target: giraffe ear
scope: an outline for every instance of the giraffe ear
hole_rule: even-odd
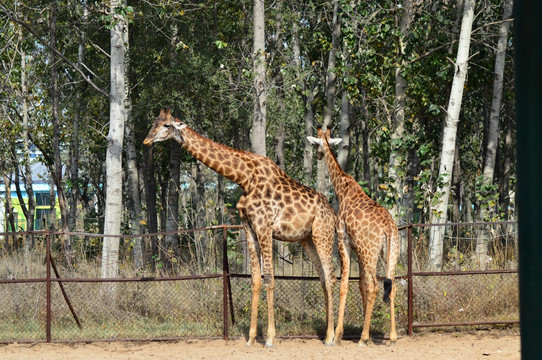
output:
[[[313,137],[311,136],[307,136],[307,140],[308,139],[310,143],[321,146],[323,146],[323,142],[322,139]]]
[[[174,123],[174,127],[178,130],[180,131],[181,130],[188,126],[187,125],[179,121],[175,121]]]
[[[336,145],[343,141],[342,140],[341,138],[330,138],[328,142],[329,142],[330,145]]]

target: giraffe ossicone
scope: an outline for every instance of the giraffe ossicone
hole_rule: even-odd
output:
[[[293,180],[270,159],[249,152],[236,150],[210,140],[197,133],[178,119],[174,118],[170,110],[162,109],[143,143],[150,146],[154,142],[173,139],[200,161],[210,168],[240,185],[243,189],[243,194],[236,205],[247,236],[247,241],[251,260],[252,297],[250,326],[247,345],[253,345],[257,335],[257,321],[259,297],[262,284],[262,269],[264,281],[267,290],[268,322],[266,346],[272,346],[276,335],[273,304],[274,298],[273,250],[272,239],[300,243],[311,258],[318,272],[324,293],[327,327],[324,343],[332,346],[334,338],[333,288],[336,281],[332,256],[335,231],[336,215],[324,195]]]
[[[316,145],[323,146],[323,140],[319,138],[316,138],[311,136],[307,136],[307,138],[311,143]],[[343,141],[342,140],[341,138],[331,138],[327,141],[331,145],[336,145]]]

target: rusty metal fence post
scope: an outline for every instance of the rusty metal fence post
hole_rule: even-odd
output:
[[[47,231],[46,238],[46,342],[51,342],[51,283],[52,285],[51,276],[51,233]]]
[[[413,255],[412,232],[412,224],[407,225],[407,258],[408,256],[407,265],[407,295],[408,329],[408,336],[413,336],[413,292],[412,259]]]
[[[227,252],[227,231],[225,227],[222,227],[223,237],[223,319],[224,323],[223,324],[224,340],[228,340],[229,336],[229,327],[228,310],[229,278],[229,274]]]

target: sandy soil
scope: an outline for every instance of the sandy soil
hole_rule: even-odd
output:
[[[487,359],[520,360],[520,339],[519,335],[489,332],[469,333],[440,333],[418,334],[413,337],[402,336],[394,346],[388,346],[387,342],[376,343],[370,347],[358,347],[357,341],[344,340],[342,346],[325,347],[320,340],[276,339],[275,347],[270,349],[263,347],[261,343],[251,347],[246,347],[244,339],[226,341],[222,340],[196,340],[173,342],[150,342],[140,343],[126,342],[79,344],[20,344],[0,345],[0,359],[5,360],[15,359],[20,360],[43,360],[60,359],[64,360],[117,359],[235,359],[243,360],[278,359],[329,359],[333,360],[374,359],[382,360],[391,359],[411,360],[418,359],[440,360],[447,359]]]

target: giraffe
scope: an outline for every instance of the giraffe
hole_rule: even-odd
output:
[[[267,291],[268,323],[266,347],[272,347],[276,333],[273,306],[274,279],[272,255],[272,238],[289,242],[299,241],[314,263],[317,269],[324,292],[327,326],[325,345],[333,345],[334,335],[333,302],[333,288],[336,281],[332,259],[332,251],[335,234],[336,214],[324,196],[314,190],[295,181],[268,158],[248,152],[233,149],[209,140],[191,129],[178,119],[173,117],[169,109],[162,109],[144,141],[145,145],[169,139],[174,139],[197,159],[210,168],[240,185],[244,191],[236,206],[247,235],[247,241],[251,259],[252,298],[250,327],[248,337],[247,346],[253,345],[257,334],[258,301],[262,284],[262,269],[263,271],[263,283]]]
[[[341,260],[341,271],[340,294],[338,322],[335,333],[335,343],[339,345],[343,334],[345,304],[348,290],[348,282],[350,263],[350,248],[354,249],[359,259],[360,275],[359,287],[362,297],[364,317],[363,329],[359,345],[369,345],[370,341],[369,329],[374,304],[378,290],[376,271],[379,254],[385,248],[387,256],[386,278],[384,282],[384,300],[390,302],[391,319],[390,340],[391,345],[397,341],[395,319],[394,304],[396,292],[394,277],[399,254],[399,240],[398,229],[390,213],[366,195],[363,190],[352,177],[343,171],[331,150],[330,145],[338,144],[342,139],[331,139],[329,128],[325,133],[322,129],[318,129],[318,138],[308,137],[309,141],[318,145],[323,152],[334,189],[339,201],[337,228],[338,247]]]

